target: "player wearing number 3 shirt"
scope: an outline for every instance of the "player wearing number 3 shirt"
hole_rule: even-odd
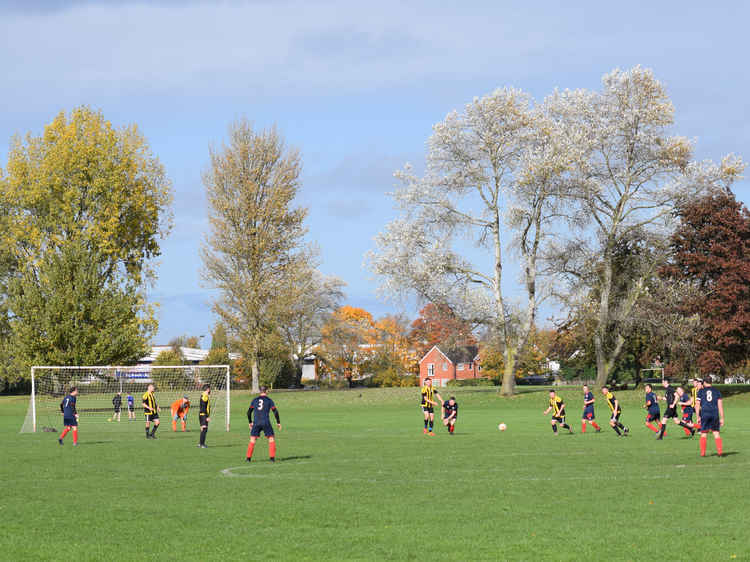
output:
[[[269,441],[269,457],[271,462],[275,462],[276,451],[274,431],[269,418],[270,411],[274,413],[278,429],[281,429],[281,426],[279,413],[272,399],[267,396],[267,387],[261,386],[259,396],[253,399],[247,412],[250,431],[250,442],[248,446],[246,458],[247,462],[251,462],[255,443],[262,430]],[[253,422],[253,413],[255,413],[255,419]]]

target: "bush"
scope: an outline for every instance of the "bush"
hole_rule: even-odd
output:
[[[485,387],[496,386],[497,384],[493,379],[485,378],[474,378],[472,379],[452,379],[447,382],[447,387]]]

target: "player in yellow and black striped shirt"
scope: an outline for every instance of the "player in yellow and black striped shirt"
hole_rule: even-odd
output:
[[[611,411],[611,417],[609,423],[610,425],[619,436],[627,436],[629,432],[629,428],[625,427],[619,420],[622,410],[619,402],[607,386],[602,387],[602,392],[605,396],[606,401]]]
[[[545,415],[552,411],[553,413],[551,421],[552,429],[556,436],[558,431],[557,427],[558,423],[572,434],[573,432],[570,426],[566,423],[565,416],[565,404],[562,398],[556,395],[555,390],[549,390],[549,407],[542,413]]]
[[[146,420],[145,426],[146,436],[147,439],[155,439],[155,433],[160,423],[158,411],[160,411],[154,393],[155,388],[153,384],[149,384],[146,393],[143,394],[142,398],[142,402],[144,409],[144,413]],[[152,431],[148,432],[152,421],[154,424]]]
[[[207,448],[205,441],[207,431],[210,420],[211,405],[210,402],[210,391],[211,393],[210,385],[206,384],[203,387],[203,392],[201,395],[199,403],[199,425],[201,429],[199,444],[199,448]]]
[[[433,431],[434,419],[434,407],[443,403],[443,400],[439,393],[436,391],[432,385],[432,381],[430,378],[426,378],[421,389],[421,400],[420,404],[424,415],[424,428],[423,433],[431,436],[435,435]],[[434,401],[436,396],[438,401]]]

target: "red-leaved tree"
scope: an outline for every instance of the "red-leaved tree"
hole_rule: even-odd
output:
[[[664,272],[671,279],[689,281],[697,290],[694,296],[681,303],[686,314],[698,313],[701,321],[698,364],[703,373],[719,373],[738,365],[750,357],[750,212],[742,203],[737,201],[733,193],[728,190],[692,201],[678,209],[681,223],[672,238],[673,259]]]

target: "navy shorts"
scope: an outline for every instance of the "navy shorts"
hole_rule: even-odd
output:
[[[594,412],[593,408],[587,408],[589,407],[585,408],[583,412],[582,419],[587,420],[593,420],[595,419]]]
[[[72,418],[64,418],[63,423],[64,426],[78,426],[78,422],[76,418],[74,417]]]
[[[720,421],[718,417],[713,415],[701,415],[701,432],[714,431],[720,431]]]
[[[266,424],[260,424],[254,423],[251,431],[250,435],[254,437],[259,437],[262,430],[266,437],[270,437],[274,436],[274,432],[272,427],[270,423]]]
[[[646,418],[646,422],[650,422],[657,421],[660,419],[660,413],[658,410],[654,412],[648,412]]]

